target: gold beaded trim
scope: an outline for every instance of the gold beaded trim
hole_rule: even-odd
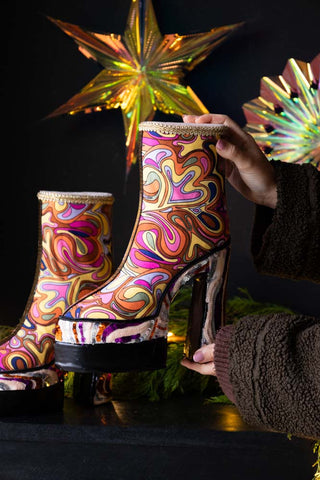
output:
[[[114,204],[114,198],[111,193],[95,192],[70,192],[50,191],[46,191],[42,190],[37,193],[37,198],[42,201],[61,201],[59,200],[67,201],[71,201],[74,203],[85,203],[102,202],[108,204]]]
[[[159,122],[147,121],[139,124],[139,131],[155,131],[160,132],[166,134],[173,134],[177,133],[184,134],[192,134],[208,136],[216,135],[220,135],[226,132],[227,128],[224,124],[211,124],[205,123],[201,124],[178,122]]]

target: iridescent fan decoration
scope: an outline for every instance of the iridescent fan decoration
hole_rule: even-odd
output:
[[[288,60],[282,75],[274,77],[263,77],[261,81],[260,96],[243,105],[243,109],[247,122],[245,130],[252,135],[268,159],[278,160],[293,163],[310,163],[320,169],[320,53],[309,63],[292,58]]]
[[[49,117],[65,114],[73,114],[81,111],[87,113],[104,109],[122,108],[127,151],[127,173],[136,161],[137,149],[138,123],[154,118],[157,109],[167,114],[199,114],[209,112],[190,87],[182,84],[185,73],[191,70],[208,56],[212,50],[223,42],[229,34],[237,29],[241,24],[237,24],[219,27],[204,33],[186,35],[172,34],[162,35],[159,29],[151,0],[132,0],[126,27],[123,35],[94,33],[74,25],[51,18],[50,19],[77,43],[80,51],[87,57],[96,60],[104,69],[84,87],[81,91],[52,113]]]

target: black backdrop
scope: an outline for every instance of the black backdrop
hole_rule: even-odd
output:
[[[79,53],[75,44],[69,37],[47,20],[46,15],[83,26],[95,31],[123,34],[131,0],[1,0],[1,57],[1,159],[2,196],[1,219],[1,324],[16,324],[22,312],[32,284],[36,259],[38,206],[36,194],[40,189],[70,191],[88,190],[113,192],[115,198],[113,222],[114,265],[120,262],[130,236],[138,203],[138,165],[132,168],[125,190],[125,148],[121,110],[113,110],[87,115],[79,115],[42,120],[46,116],[77,92],[101,70],[100,66]],[[243,103],[259,95],[261,77],[280,74],[290,56],[308,62],[320,51],[319,36],[320,0],[269,0],[264,2],[255,0],[228,1],[196,0],[154,0],[153,4],[161,32],[186,34],[207,31],[214,27],[244,21],[245,25],[186,76],[186,80],[210,111],[228,114],[242,126],[246,123],[242,110]],[[261,301],[277,302],[308,314],[320,314],[319,287],[309,282],[297,282],[260,275],[255,271],[250,254],[250,235],[254,206],[228,187],[228,202],[230,211],[232,240],[232,252],[228,290],[229,297],[236,294],[238,287],[246,287],[254,298]],[[157,114],[156,120],[180,121],[179,117]]]

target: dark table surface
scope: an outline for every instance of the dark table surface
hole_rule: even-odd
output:
[[[203,398],[197,396],[177,398],[159,402],[152,402],[143,400],[125,401],[114,400],[107,404],[97,407],[85,407],[78,405],[71,399],[65,399],[63,411],[49,414],[17,415],[0,419],[0,480],[31,479],[51,480],[140,479],[208,479],[311,480],[315,469],[311,466],[315,461],[312,441],[294,437],[290,440],[285,434],[264,431],[249,426],[243,422],[236,408],[231,405],[207,404]]]

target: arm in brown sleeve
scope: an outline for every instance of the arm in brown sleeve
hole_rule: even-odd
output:
[[[256,212],[252,235],[252,243],[251,247],[255,266],[260,273],[298,280],[308,280],[320,283],[320,173],[313,165],[298,165],[272,161],[275,170],[278,196],[276,210],[261,206],[256,206]]]
[[[319,319],[300,315],[274,314],[265,316],[247,316],[236,323],[233,329],[229,344],[229,376],[235,403],[242,417],[248,424],[258,426],[277,431],[305,437],[319,439],[320,435],[320,323]]]
[[[234,325],[228,325],[218,330],[216,337],[214,353],[214,359],[216,375],[221,388],[225,394],[231,402],[235,403],[235,398],[232,385],[230,379],[230,346],[231,342],[234,332]]]
[[[266,317],[245,317],[236,324],[224,327],[217,333],[215,349],[215,363],[218,380],[224,392],[237,406],[244,420],[250,424],[262,426],[269,429],[314,438],[320,438],[320,320],[309,317],[279,314]],[[276,173],[278,200],[276,210],[257,206],[252,238],[252,253],[257,270],[261,273],[291,278],[320,282],[320,173],[311,165],[293,165],[280,162],[272,162]]]

